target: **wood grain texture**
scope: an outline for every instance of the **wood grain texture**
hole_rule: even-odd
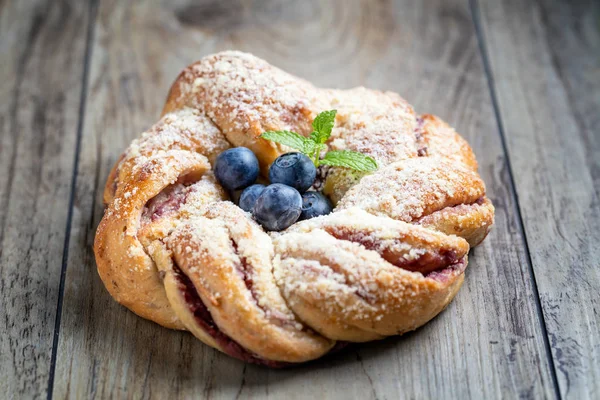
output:
[[[481,0],[482,25],[486,41],[500,116],[504,124],[506,140],[519,199],[521,213],[537,282],[562,396],[575,399],[598,399],[600,395],[600,237],[600,4],[591,0],[574,2],[545,0],[537,2]]]
[[[271,397],[276,398],[450,398],[555,397],[550,370],[523,241],[515,213],[516,207],[467,0],[393,1],[209,1],[197,2],[175,1],[120,2],[100,1],[94,34],[84,128],[76,190],[53,394],[57,398],[187,398],[192,397],[225,398]],[[437,113],[467,137],[475,149],[490,196],[497,207],[496,226],[485,243],[471,254],[466,283],[453,304],[435,320],[413,334],[352,348],[336,356],[290,370],[276,371],[243,364],[208,348],[187,333],[170,331],[133,315],[112,300],[97,277],[91,248],[94,232],[102,214],[101,191],[110,168],[129,142],[156,120],[171,82],[184,66],[208,53],[231,48],[250,51],[278,66],[321,85],[343,87],[360,85],[398,91],[421,111]]]
[[[52,347],[60,280],[76,142],[85,48],[85,34],[88,21],[86,3],[78,1],[40,1],[1,2],[0,11],[0,158],[0,398],[29,398],[45,396],[49,379]]]

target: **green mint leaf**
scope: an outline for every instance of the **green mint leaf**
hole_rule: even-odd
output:
[[[330,136],[335,122],[335,117],[338,110],[332,110],[319,113],[312,123],[313,131],[309,137],[316,143],[321,144],[325,143]]]
[[[308,138],[304,138],[305,142],[304,143],[304,148],[301,152],[309,156],[315,152],[315,148],[316,144],[310,139]]]
[[[373,158],[357,152],[344,150],[345,151],[331,151],[326,154],[324,158],[320,160],[320,163],[326,165],[344,167],[359,171],[370,172],[377,170],[377,163]]]
[[[314,153],[315,145],[313,141],[308,138],[306,138],[295,132],[283,130],[281,131],[268,131],[263,133],[260,137],[267,140],[273,141],[298,150],[307,155]]]

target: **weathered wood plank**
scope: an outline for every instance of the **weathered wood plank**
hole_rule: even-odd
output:
[[[558,1],[523,2],[518,0],[481,1],[481,14],[499,111],[505,126],[505,136],[519,199],[520,207],[559,382],[561,394],[565,397],[579,399],[600,397],[600,268],[600,25],[600,4],[591,0],[574,2]]]
[[[398,0],[394,2],[327,1],[246,3],[237,1],[194,4],[182,1],[120,2],[101,1],[96,25],[81,160],[78,177],[54,390],[56,398],[106,397],[185,398],[193,396],[222,397],[327,398],[455,398],[553,397],[550,370],[523,245],[514,211],[513,197],[467,1],[422,1]],[[497,225],[484,245],[473,252],[466,283],[453,304],[442,315],[414,334],[356,347],[334,357],[291,370],[277,371],[242,364],[204,346],[189,334],[169,331],[133,315],[113,302],[97,277],[91,247],[94,231],[102,214],[101,190],[110,167],[130,141],[156,120],[169,86],[182,67],[208,53],[229,48],[250,51],[287,70],[323,85],[346,87],[360,85],[399,91],[420,110],[438,113],[466,135],[476,150],[484,177],[497,208]]]
[[[55,322],[72,179],[84,64],[85,36],[88,22],[87,3],[79,1],[38,1],[1,2],[0,15],[0,199],[0,398],[29,398],[45,396],[49,378]]]

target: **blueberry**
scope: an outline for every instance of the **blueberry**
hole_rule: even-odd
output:
[[[279,231],[284,229],[296,222],[301,212],[302,202],[302,198],[299,192],[292,187],[276,183],[266,187],[256,201],[253,210],[254,218],[266,229],[272,231]]]
[[[245,189],[242,193],[239,199],[239,207],[243,209],[244,211],[251,212],[257,199],[260,195],[265,189],[265,185],[259,184],[254,184]]]
[[[316,168],[312,161],[305,155],[297,152],[282,154],[272,164],[269,171],[269,178],[271,183],[281,183],[293,187],[303,194],[314,182],[316,175]]]
[[[253,152],[247,148],[243,147],[238,147],[224,151],[217,157],[214,168],[215,176],[221,185],[228,190],[232,191],[244,188],[255,182],[259,173],[259,164],[257,159]]]
[[[299,220],[311,219],[312,218],[328,214],[332,212],[333,208],[332,204],[326,196],[319,192],[307,192],[302,195],[302,207],[301,214]]]

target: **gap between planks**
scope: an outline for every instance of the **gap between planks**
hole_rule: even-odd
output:
[[[83,125],[85,114],[87,99],[91,53],[99,0],[89,0],[88,11],[88,25],[86,35],[86,42],[84,60],[84,66],[82,76],[82,85],[80,93],[80,102],[79,106],[72,178],[70,184],[70,192],[68,206],[66,226],[65,229],[66,233],[64,241],[57,306],[51,352],[50,366],[47,390],[47,399],[51,400],[53,396],[58,343],[60,331],[66,272],[68,263],[69,249],[70,242],[75,193],[81,145]]]
[[[539,322],[543,335],[543,341],[545,349],[547,361],[550,366],[551,377],[554,390],[558,399],[562,399],[557,376],[556,368],[549,340],[547,326],[541,303],[539,292],[528,241],[524,226],[520,203],[506,141],[504,125],[501,118],[494,80],[491,69],[485,37],[481,24],[481,15],[478,0],[469,0],[472,18],[482,60],[484,71],[488,85],[490,97],[499,133],[509,177],[518,225],[519,234],[522,237],[524,249],[526,254],[527,268],[532,280],[532,287],[535,298],[535,306]]]

